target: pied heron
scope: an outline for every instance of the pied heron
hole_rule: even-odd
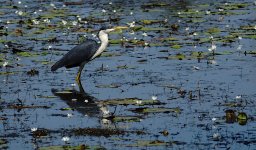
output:
[[[67,53],[58,61],[51,67],[51,71],[55,71],[59,68],[64,67],[68,68],[79,67],[79,69],[76,78],[76,80],[79,84],[80,82],[81,71],[83,70],[85,64],[99,56],[106,48],[108,44],[108,34],[113,31],[120,29],[126,29],[127,27],[118,26],[113,28],[108,29],[104,27],[101,28],[98,34],[98,38],[100,39],[100,43],[95,42],[97,41],[91,40],[87,40],[81,44],[76,46]]]

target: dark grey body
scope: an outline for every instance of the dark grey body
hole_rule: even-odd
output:
[[[51,71],[54,71],[58,69],[59,68],[63,67],[70,68],[79,66],[83,65],[89,61],[90,61],[93,56],[96,52],[100,46],[96,41],[92,40],[88,40],[83,43],[79,45],[78,45],[72,49],[66,54],[57,62],[51,67]]]

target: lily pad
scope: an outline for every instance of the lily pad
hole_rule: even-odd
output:
[[[220,33],[221,30],[220,29],[215,27],[216,28],[209,28],[206,32],[210,34],[215,34]]]
[[[150,25],[155,23],[159,23],[163,21],[157,20],[141,20],[142,23],[146,25]]]
[[[175,49],[179,49],[183,46],[179,45],[172,45],[171,48]]]

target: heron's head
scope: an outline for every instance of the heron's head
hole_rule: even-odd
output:
[[[101,28],[99,32],[99,38],[101,41],[102,42],[107,43],[108,41],[108,34],[113,31],[125,29],[129,28],[127,27],[125,27],[119,26],[111,28],[107,28],[104,26],[102,27]]]
[[[107,28],[106,26],[102,26],[100,29],[100,32],[103,32],[107,34],[113,31],[125,29],[129,28],[127,27],[122,26],[118,26],[111,28]]]

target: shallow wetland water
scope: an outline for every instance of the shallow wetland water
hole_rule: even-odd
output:
[[[256,149],[256,125],[255,121],[256,73],[256,2],[251,0],[239,1],[194,1],[190,0],[178,1],[99,1],[52,1],[46,0],[34,1],[0,0],[0,112],[0,149],[53,149],[198,149]],[[62,68],[54,73],[50,72],[50,67],[70,49],[87,38],[97,40],[96,35],[101,26],[110,24],[114,26],[128,26],[129,28],[111,33],[109,37],[109,45],[106,51],[98,58],[86,65],[81,77],[82,87],[75,82],[77,68],[68,69]]]

